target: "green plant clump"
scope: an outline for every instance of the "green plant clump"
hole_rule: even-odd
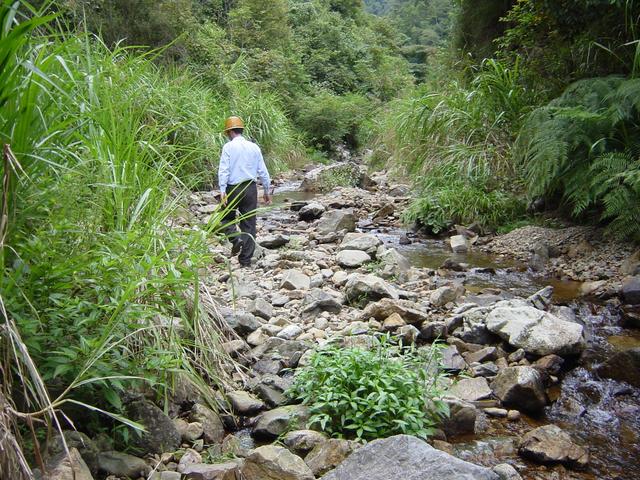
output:
[[[428,349],[418,350],[412,348],[402,351],[400,347],[391,345],[388,340],[383,340],[375,350],[365,350],[358,348],[342,349],[334,346],[317,351],[311,357],[310,364],[298,373],[289,394],[310,407],[311,411],[310,426],[318,427],[332,436],[365,439],[372,439],[398,434],[410,434],[425,438],[432,434],[434,425],[448,413],[448,405],[441,400],[444,393],[439,382],[443,375],[440,363],[439,347],[435,345]]]

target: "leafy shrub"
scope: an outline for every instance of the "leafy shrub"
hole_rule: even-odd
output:
[[[435,345],[425,351],[412,349],[402,349],[391,345],[387,339],[382,341],[376,349],[371,351],[358,348],[343,349],[332,347],[316,351],[312,356],[308,366],[298,371],[290,395],[301,400],[311,408],[310,425],[318,427],[333,436],[372,439],[402,433],[410,434],[426,438],[432,433],[432,428],[443,416],[448,415],[447,405],[440,400],[444,392],[440,385],[441,371],[439,347]]]
[[[471,182],[467,180],[444,180],[435,176],[430,178],[424,186],[423,192],[409,207],[404,213],[403,218],[406,223],[416,223],[435,234],[442,232],[455,224],[469,224],[473,222],[479,223],[483,228],[493,230],[505,223],[510,222],[522,216],[525,210],[524,201],[517,196],[507,191],[500,189],[491,189],[483,182]]]
[[[341,96],[333,94],[327,91],[321,91],[317,95],[303,99],[299,104],[297,118],[299,125],[307,134],[311,142],[326,151],[332,150],[337,144],[344,142],[351,147],[358,147],[359,126],[369,114],[371,107],[370,103],[363,95],[349,94]]]

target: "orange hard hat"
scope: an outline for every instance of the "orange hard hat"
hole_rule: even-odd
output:
[[[245,128],[243,120],[240,117],[236,116],[232,116],[228,118],[227,118],[225,122],[225,125],[224,132],[226,132],[233,129],[243,129]]]

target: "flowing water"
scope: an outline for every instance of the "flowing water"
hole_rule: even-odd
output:
[[[400,245],[399,238],[408,232],[398,229],[384,229],[384,231],[368,230],[376,235],[387,245],[396,248],[414,267],[438,269],[448,258],[467,267],[467,271],[456,274],[464,284],[467,290],[473,293],[490,286],[517,296],[527,296],[547,285],[554,286],[554,302],[572,307],[584,328],[588,346],[586,351],[567,368],[558,387],[548,392],[554,401],[540,418],[524,418],[533,427],[555,422],[571,434],[580,444],[588,447],[591,457],[589,468],[585,472],[553,471],[526,462],[517,456],[517,436],[523,433],[511,424],[504,423],[502,427],[490,429],[485,436],[479,435],[467,440],[461,439],[455,446],[456,455],[474,462],[492,465],[507,460],[522,467],[523,478],[539,479],[640,480],[640,390],[621,382],[599,378],[593,369],[617,351],[640,346],[640,331],[621,328],[621,314],[611,305],[591,303],[580,299],[581,282],[575,282],[541,278],[533,275],[517,262],[492,256],[475,250],[467,254],[453,254],[442,240],[418,238],[408,245]],[[279,220],[290,202],[313,200],[317,194],[296,191],[294,185],[287,185],[274,193],[275,208],[266,214],[266,222]]]

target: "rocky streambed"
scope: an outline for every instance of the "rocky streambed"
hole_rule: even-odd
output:
[[[634,307],[624,308],[623,281],[613,270],[609,280],[596,286],[571,277],[549,281],[527,268],[525,254],[510,255],[500,247],[464,228],[460,233],[465,248],[454,254],[448,240],[428,239],[402,228],[398,216],[409,200],[406,187],[388,184],[383,176],[360,183],[364,188],[339,188],[325,195],[301,190],[293,181],[276,190],[274,207],[260,213],[258,239],[260,246],[251,269],[239,269],[228,245],[213,245],[220,262],[231,262],[230,274],[217,267],[210,272],[208,285],[225,325],[236,336],[222,345],[247,370],[236,373],[237,389],[218,401],[235,415],[216,413],[205,406],[197,391],[175,391],[169,418],[147,400],[138,400],[137,419],[154,427],[146,438],[147,462],[115,452],[86,451],[87,439],[73,443],[94,473],[111,480],[144,474],[156,480],[203,479],[422,479],[640,479],[640,334],[632,328]],[[453,380],[446,400],[452,413],[428,444],[414,437],[400,435],[363,444],[331,438],[304,428],[309,411],[286,397],[295,369],[307,365],[312,351],[329,343],[368,348],[385,332],[420,345],[442,340],[444,364]],[[216,208],[212,192],[193,194],[187,224],[198,225]]]

